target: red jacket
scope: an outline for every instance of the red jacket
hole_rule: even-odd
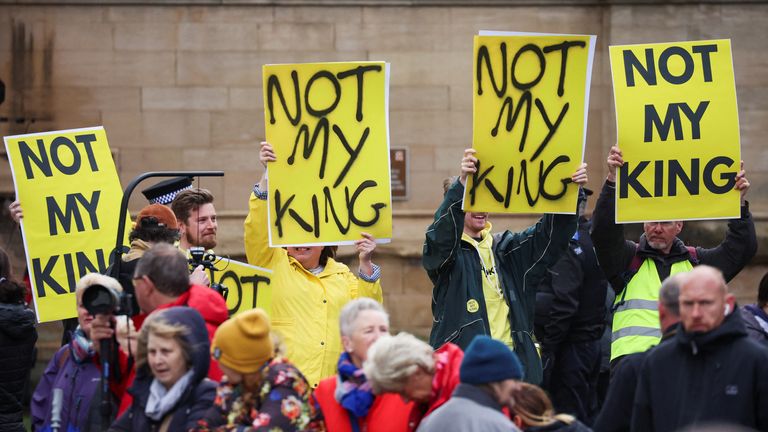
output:
[[[459,372],[464,353],[457,345],[450,343],[446,343],[435,352],[435,374],[433,378],[432,389],[432,397],[429,404],[415,405],[411,411],[409,425],[411,431],[415,431],[422,419],[438,408],[450,399],[454,389],[459,383]]]
[[[385,393],[376,397],[366,417],[358,419],[359,431],[364,432],[409,432],[408,422],[410,412],[413,407],[413,403],[405,404],[399,394]],[[325,430],[336,432],[352,432],[350,413],[341,406],[335,398],[335,392],[337,384],[337,376],[323,379],[314,391],[312,396],[319,405],[326,426]]]

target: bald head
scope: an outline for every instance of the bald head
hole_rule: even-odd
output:
[[[680,317],[686,332],[710,332],[721,325],[727,313],[733,310],[735,301],[732,295],[728,293],[726,283],[720,270],[706,265],[696,267],[690,272],[681,278],[679,299],[680,311]]]

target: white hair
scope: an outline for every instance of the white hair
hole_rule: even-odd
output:
[[[434,372],[434,350],[430,345],[407,333],[400,333],[395,336],[381,336],[369,349],[363,366],[364,372],[375,394],[390,392],[395,393],[402,391],[408,378],[421,368],[430,373]]]
[[[349,337],[355,330],[354,326],[357,318],[361,312],[369,310],[376,311],[382,314],[385,318],[388,325],[389,321],[389,316],[381,304],[370,298],[362,297],[348,302],[342,309],[340,313],[340,327],[341,335]]]
[[[96,273],[88,273],[79,280],[76,285],[76,292],[78,297],[82,296],[83,291],[90,286],[99,285],[117,292],[121,292],[123,291],[122,287],[118,281],[112,277]]]

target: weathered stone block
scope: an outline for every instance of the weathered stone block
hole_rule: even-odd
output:
[[[199,23],[181,22],[179,26],[178,40],[180,50],[201,51],[247,51],[256,49],[259,38],[258,26],[252,23],[237,23],[227,22],[217,23],[205,22]]]
[[[141,6],[119,6],[106,8],[105,16],[105,20],[110,22],[127,23],[178,23],[184,14],[185,8],[156,7],[146,6]]]
[[[185,110],[206,111],[223,110],[228,107],[228,90],[224,87],[144,87],[142,90],[142,109],[147,110]]]
[[[229,108],[236,110],[250,110],[250,111],[263,109],[263,89],[260,87],[229,87]]]
[[[206,112],[184,111],[144,111],[142,121],[142,136],[145,148],[181,148],[208,147],[210,143],[210,114]]]
[[[65,21],[55,23],[52,27],[51,32],[53,36],[53,42],[56,50],[97,51],[108,51],[113,49],[113,28],[111,24],[105,23],[89,23],[85,29],[83,23],[70,23]]]
[[[341,51],[360,50],[383,51],[413,50],[432,51],[445,51],[451,48],[445,42],[452,30],[447,23],[431,25],[425,24],[414,26],[403,23],[347,23],[343,22],[335,24],[336,32],[336,48]]]
[[[390,86],[390,111],[405,110],[447,111],[449,108],[449,90],[448,86]]]
[[[358,23],[362,21],[362,8],[356,7],[316,7],[308,6],[306,7],[284,7],[276,8],[274,20],[277,23],[329,23],[333,24],[340,23]]]
[[[258,29],[259,41],[259,48],[263,50],[293,50],[300,46],[302,50],[327,50],[332,51],[334,48],[334,29],[332,25],[328,24],[316,24],[312,23],[296,24],[285,23],[287,24],[268,24],[260,25]]]
[[[178,45],[177,34],[177,25],[172,23],[149,21],[141,22],[118,22],[114,24],[114,49],[119,50],[142,51],[171,51],[176,49]]]
[[[175,84],[175,73],[176,67],[175,54],[168,52],[144,52],[110,51],[97,52],[87,51],[71,51],[64,55],[54,55],[53,60],[53,78],[56,85],[62,84],[72,86],[158,86]]]
[[[263,111],[258,111],[245,110],[241,111],[229,111],[218,113],[213,113],[211,120],[211,141],[214,146],[239,146],[245,148],[254,148],[253,152],[258,152],[258,143],[265,139],[264,124],[264,115]]]

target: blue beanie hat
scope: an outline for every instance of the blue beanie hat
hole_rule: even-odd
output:
[[[460,369],[460,381],[463,383],[476,385],[502,381],[509,379],[521,380],[523,376],[522,366],[516,354],[503,343],[485,335],[475,336],[466,350]]]

